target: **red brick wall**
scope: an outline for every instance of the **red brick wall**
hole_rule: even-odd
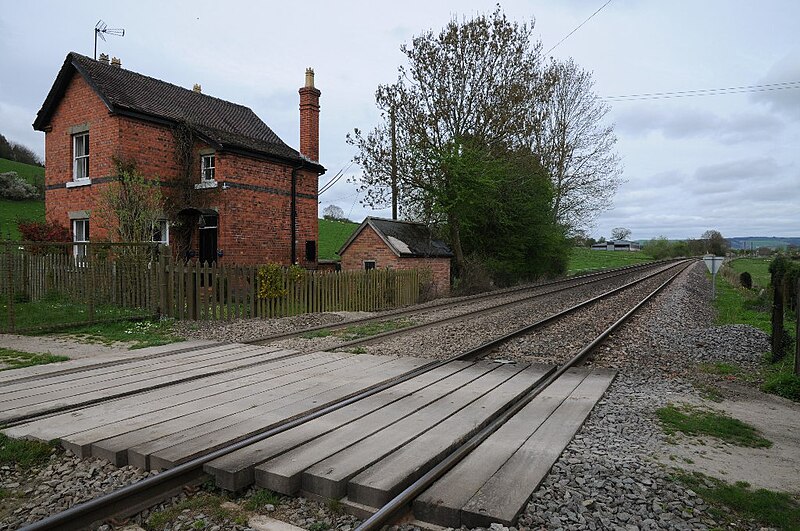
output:
[[[55,186],[72,181],[72,138],[69,127],[88,123],[90,143],[89,174],[92,180],[114,175],[113,155],[135,160],[138,168],[145,175],[173,185],[161,188],[167,203],[165,212],[172,215],[183,206],[181,170],[175,156],[175,139],[169,127],[126,117],[111,115],[103,103],[80,75],[75,75],[53,117],[50,130],[46,135],[46,186]],[[290,195],[292,169],[290,165],[222,152],[216,154],[215,177],[220,186],[211,189],[191,190],[192,206],[219,210],[218,248],[225,253],[220,262],[248,264],[274,262],[289,265],[291,257]],[[90,238],[96,242],[109,238],[108,232],[96,216],[99,193],[107,185],[93,182],[90,186],[71,188],[58,187],[46,191],[46,214],[48,221],[56,221],[69,226],[68,211],[91,210]],[[315,267],[317,263],[305,261],[306,240],[318,241],[318,205],[317,201],[318,177],[315,172],[299,171],[297,175],[297,213],[296,256],[299,263],[307,267]],[[195,184],[200,182],[200,149],[209,147],[198,143],[195,147],[197,163]],[[196,230],[191,246],[197,251]],[[232,185],[227,189],[221,189],[224,181]],[[241,189],[237,184],[251,187]]]
[[[440,296],[449,293],[450,283],[450,258],[426,258],[398,257],[386,244],[371,227],[367,225],[347,248],[341,256],[341,264],[342,270],[364,270],[364,261],[375,260],[377,269],[388,267],[396,269],[429,269],[432,274],[432,279]]]

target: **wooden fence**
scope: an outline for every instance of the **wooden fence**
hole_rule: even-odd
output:
[[[15,330],[15,309],[24,310],[24,305],[55,297],[86,306],[85,321],[93,322],[111,314],[117,317],[131,314],[201,320],[225,320],[248,317],[277,317],[326,311],[376,311],[413,304],[419,301],[423,285],[429,280],[426,271],[408,270],[382,270],[335,272],[271,269],[273,293],[259,294],[261,266],[249,266],[185,263],[174,261],[168,248],[145,244],[82,244],[79,253],[72,244],[49,245],[5,242],[0,249],[0,305],[5,307],[0,316],[0,330]],[[125,309],[129,313],[103,312],[103,308]]]

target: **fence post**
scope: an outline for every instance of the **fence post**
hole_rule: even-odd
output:
[[[784,326],[783,283],[783,276],[777,272],[773,272],[771,280],[773,291],[773,299],[771,321],[771,337],[772,363],[776,362],[782,359],[785,353],[784,348]]]
[[[800,278],[798,278],[796,282],[795,291],[795,305],[796,323],[795,346],[795,359],[794,370],[796,376],[800,377]]]
[[[8,303],[8,313],[7,317],[9,332],[15,332],[14,297],[13,274],[13,261],[12,246],[11,242],[6,242],[5,245],[7,268],[7,281]]]

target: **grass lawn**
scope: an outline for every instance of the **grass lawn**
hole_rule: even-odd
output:
[[[319,249],[319,259],[336,260],[340,258],[336,253],[360,224],[351,222],[319,219],[319,241],[318,245]]]
[[[0,371],[45,364],[62,361],[67,361],[69,357],[40,353],[31,353],[13,350],[4,348],[0,348]]]
[[[765,288],[769,286],[770,280],[769,266],[771,262],[771,258],[740,258],[730,261],[728,266],[738,273],[749,272],[753,280],[754,288]]]
[[[749,447],[772,447],[772,442],[760,436],[758,431],[753,427],[734,418],[706,409],[686,405],[680,407],[671,404],[656,411],[657,415],[665,432],[669,435],[679,432],[692,436],[708,435],[717,438],[734,445]]]
[[[648,262],[654,260],[650,256],[641,251],[628,252],[618,251],[598,251],[587,248],[574,247],[571,252],[568,267],[568,275],[574,275],[599,270],[616,268],[639,263]]]
[[[29,220],[44,221],[45,217],[45,206],[44,201],[35,200],[19,201],[15,201],[4,199],[0,199],[0,240],[20,240],[20,235],[16,225],[19,220]]]
[[[62,297],[49,297],[39,301],[15,303],[14,307],[15,331],[33,331],[69,325],[82,324],[88,320],[88,305],[76,303]],[[143,316],[143,311],[123,308],[110,305],[100,305],[95,307],[95,319],[100,320],[120,319]],[[4,298],[0,303],[0,331],[8,331],[8,301]]]

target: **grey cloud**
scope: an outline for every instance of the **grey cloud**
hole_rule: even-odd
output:
[[[634,135],[645,135],[657,132],[670,139],[681,139],[697,137],[713,138],[725,144],[734,144],[751,141],[764,141],[772,138],[786,126],[780,118],[772,114],[761,114],[750,112],[737,113],[728,117],[724,117],[704,109],[679,109],[678,110],[654,109],[643,111],[628,110],[617,115],[617,131]]]
[[[800,88],[790,88],[777,90],[768,90],[753,93],[750,97],[753,101],[767,105],[776,115],[800,120]],[[800,81],[800,52],[792,52],[773,65],[764,78],[760,80],[759,84],[776,84]]]

